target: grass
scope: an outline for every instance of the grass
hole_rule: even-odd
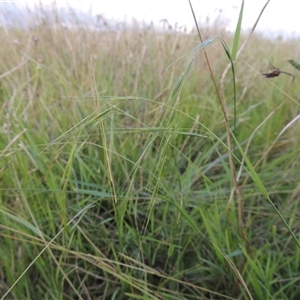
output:
[[[207,53],[217,85],[229,61],[219,40],[213,39],[200,45],[196,34],[180,34],[170,29],[159,33],[152,28],[146,30],[125,28],[117,32],[108,27],[101,32],[88,28],[68,28],[58,21],[54,29],[42,15],[31,29],[0,28],[1,41],[8,46],[0,48],[1,83],[0,96],[1,121],[0,210],[0,293],[1,299],[246,299],[299,299],[299,283],[299,158],[298,139],[300,132],[297,117],[299,113],[297,71],[287,63],[288,58],[298,60],[296,41],[269,40],[254,34],[238,57],[237,48],[246,38],[238,33],[233,37],[216,25],[200,28],[207,37],[221,36],[237,58],[234,63],[237,96],[235,100],[232,74],[228,74],[224,81],[224,99],[229,118],[229,130],[233,131],[234,109],[236,108],[236,135],[230,137],[240,148],[233,152],[229,151],[227,126],[203,52]],[[295,83],[287,76],[263,80],[261,73],[270,60],[278,68],[296,75]],[[235,179],[240,193],[240,203],[236,204]],[[229,160],[231,154],[233,158],[234,178]],[[198,51],[193,55],[185,55],[198,46]],[[237,207],[242,210],[242,222],[237,212]]]

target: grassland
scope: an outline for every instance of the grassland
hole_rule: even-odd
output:
[[[108,30],[102,31],[82,27],[69,28],[57,21],[55,28],[42,18],[28,29],[0,28],[0,65],[1,73],[0,106],[1,111],[0,156],[0,299],[262,299],[300,299],[299,279],[300,250],[292,234],[299,241],[299,212],[300,181],[299,144],[300,128],[297,117],[299,113],[299,75],[286,61],[291,58],[299,61],[299,41],[270,40],[254,34],[235,63],[236,96],[236,138],[243,151],[233,150],[235,179],[229,162],[228,137],[224,115],[202,50],[186,55],[200,43],[197,34],[181,34],[171,29],[158,32],[153,29],[125,28],[121,31]],[[219,90],[221,76],[229,61],[219,40],[215,39],[205,47]],[[223,82],[230,127],[234,131],[234,93],[233,78],[230,71]],[[263,79],[261,75],[269,62],[286,71],[297,75],[294,83],[284,74],[272,79]],[[201,28],[204,37],[221,36],[231,49],[234,38],[218,25]],[[236,181],[239,193],[234,192]]]

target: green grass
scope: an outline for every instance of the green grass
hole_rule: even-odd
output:
[[[34,20],[39,23],[31,30],[0,28],[0,39],[7,47],[0,48],[0,67],[5,76],[1,77],[0,96],[1,122],[0,151],[0,299],[263,299],[299,299],[299,284],[299,146],[300,128],[296,118],[299,113],[297,71],[286,61],[291,58],[300,61],[296,55],[298,45],[294,41],[268,40],[254,34],[241,54],[237,56],[238,47],[246,38],[240,34],[241,12],[236,35],[232,36],[218,27],[202,27],[201,31],[212,39],[200,44],[196,34],[180,34],[172,31],[156,32],[152,27],[148,30],[98,31],[86,28],[66,28],[58,22],[55,30],[43,19]],[[229,72],[224,81],[225,107],[229,116],[230,139],[237,149],[230,148],[224,117],[202,50],[207,52],[212,71],[218,84],[229,60],[219,39],[214,36],[221,36],[234,56],[235,78]],[[271,59],[276,67],[296,75],[296,81],[290,86],[291,78],[282,76],[269,80],[260,76]],[[234,193],[233,170],[236,174],[240,195]],[[233,158],[233,166],[228,162],[231,154]],[[234,78],[236,82],[236,98],[233,82]],[[242,219],[236,209],[242,209]],[[33,41],[33,36],[38,36],[38,42]]]

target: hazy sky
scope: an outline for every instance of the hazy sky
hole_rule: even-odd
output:
[[[188,0],[112,0],[78,1],[74,0],[70,1],[56,0],[58,6],[68,5],[85,10],[90,9],[93,14],[101,14],[107,18],[124,18],[125,15],[129,19],[133,17],[138,20],[144,20],[157,22],[162,19],[167,19],[171,23],[178,22],[178,25],[185,25],[190,26],[193,22]],[[299,12],[297,4],[300,0],[270,0],[266,10],[259,24],[258,29],[260,30],[281,31],[290,34],[294,32],[300,34],[300,28],[298,18]],[[209,15],[211,20],[221,13],[222,17],[230,21],[232,29],[235,26],[242,0],[191,0],[198,19],[203,20]],[[244,28],[252,27],[262,7],[268,1],[264,0],[245,0],[245,7],[243,23]],[[41,2],[45,3],[54,2],[49,0],[39,1],[31,1],[14,1],[25,3]]]

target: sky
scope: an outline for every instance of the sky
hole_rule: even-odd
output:
[[[94,15],[99,14],[108,19],[129,19],[134,18],[138,20],[153,21],[157,23],[162,19],[166,19],[172,24],[178,23],[178,26],[186,25],[189,29],[193,23],[192,16],[188,0],[97,0],[93,1],[89,0],[81,1],[74,0],[70,1],[56,0],[57,7],[64,6],[70,6],[85,11],[91,11]],[[257,27],[258,31],[278,33],[284,36],[300,35],[300,28],[298,18],[299,13],[296,4],[299,0],[269,0],[269,3]],[[191,0],[197,17],[200,20],[205,21],[208,16],[211,20],[221,15],[228,23],[228,29],[233,31],[237,21],[242,0]],[[248,29],[252,27],[256,19],[267,0],[244,0],[245,5],[243,21],[243,28]],[[14,1],[30,6],[34,3],[39,3],[41,2],[46,4],[53,1],[46,0],[36,1],[24,0]]]

